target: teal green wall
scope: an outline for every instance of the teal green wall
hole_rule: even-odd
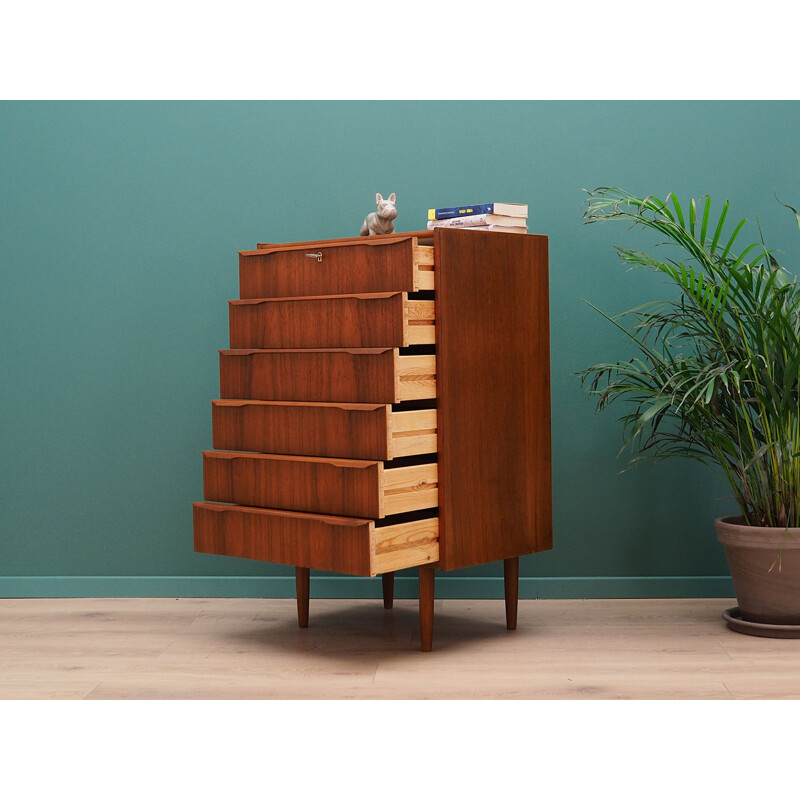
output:
[[[261,241],[283,242],[355,235],[377,192],[398,194],[398,230],[421,229],[429,206],[493,200],[521,201],[530,204],[530,229],[550,237],[555,549],[522,559],[523,597],[731,595],[725,560],[713,534],[713,517],[734,511],[725,486],[699,465],[674,462],[621,473],[620,430],[612,413],[598,416],[573,373],[593,362],[627,355],[623,341],[581,298],[612,312],[652,298],[661,288],[655,276],[625,273],[612,246],[639,241],[623,225],[583,226],[581,188],[617,184],[634,192],[731,199],[734,214],[760,219],[768,240],[794,269],[800,244],[795,222],[774,198],[800,205],[800,104],[793,102],[570,102],[0,102],[0,239],[2,243],[0,431],[0,595],[285,595],[293,591],[291,568],[195,554],[192,549],[191,502],[202,494],[201,451],[211,446],[210,399],[218,395],[217,349],[227,346],[227,300],[237,295],[237,252]],[[439,577],[439,596],[499,596],[501,564],[492,564]],[[379,581],[318,575],[314,594],[363,596],[379,592]],[[415,593],[410,570],[399,583],[400,593]]]

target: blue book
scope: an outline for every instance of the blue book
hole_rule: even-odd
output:
[[[528,214],[528,208],[527,204],[509,203],[484,203],[465,206],[446,207],[428,210],[428,219],[433,220],[453,218],[464,215],[489,214],[498,214],[526,218]]]

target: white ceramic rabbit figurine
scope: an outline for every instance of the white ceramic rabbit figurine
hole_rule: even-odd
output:
[[[385,201],[381,194],[377,192],[376,197],[377,211],[368,214],[361,227],[360,236],[366,236],[380,234],[388,234],[394,232],[394,221],[397,216],[396,199],[395,193],[392,193]]]

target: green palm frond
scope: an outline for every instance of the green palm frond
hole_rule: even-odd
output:
[[[729,480],[744,515],[752,524],[800,524],[800,287],[766,246],[759,226],[759,240],[739,247],[747,219],[728,224],[729,202],[725,202],[714,219],[710,197],[682,205],[676,196],[639,198],[620,189],[601,187],[589,192],[584,217],[586,224],[619,220],[656,232],[679,256],[662,259],[640,250],[617,248],[618,258],[632,269],[651,269],[668,279],[675,289],[675,296],[641,305],[612,317],[589,304],[627,335],[636,355],[626,360],[597,364],[579,373],[584,387],[596,397],[599,411],[623,399],[624,448],[633,452],[631,463],[677,456],[696,459],[719,468]],[[800,227],[800,213],[783,202],[795,215]]]

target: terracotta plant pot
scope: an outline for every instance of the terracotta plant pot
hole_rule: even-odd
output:
[[[743,622],[769,626],[800,626],[800,528],[781,528],[759,527],[743,524],[743,517],[728,517],[715,520],[718,540],[724,546],[738,605],[738,615]]]

